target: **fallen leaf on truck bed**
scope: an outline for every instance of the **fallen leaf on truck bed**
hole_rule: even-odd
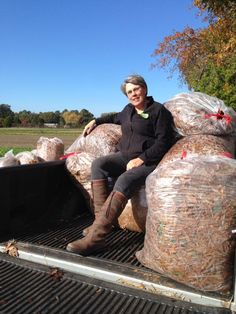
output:
[[[17,245],[15,240],[10,240],[10,241],[6,243],[4,250],[4,252],[11,256],[16,257],[20,256],[19,255]]]
[[[60,280],[61,280],[64,274],[63,271],[57,268],[51,268],[50,273],[50,277],[52,277],[54,279],[59,281]]]

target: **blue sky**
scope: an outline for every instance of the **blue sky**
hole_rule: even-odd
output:
[[[87,109],[96,116],[106,112],[120,111],[128,101],[119,89],[124,78],[130,74],[136,73],[142,75],[146,80],[149,87],[149,92],[158,102],[164,102],[178,93],[187,91],[187,87],[181,85],[176,76],[169,80],[167,72],[157,69],[151,69],[151,64],[156,60],[151,56],[159,41],[163,40],[165,36],[172,34],[174,30],[182,31],[186,25],[196,28],[202,27],[202,22],[200,18],[196,18],[196,9],[191,9],[192,0],[122,0],[116,1],[104,0],[0,0],[0,104],[8,104],[15,113],[24,110],[35,112],[73,110]]]

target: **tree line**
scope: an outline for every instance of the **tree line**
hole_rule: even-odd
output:
[[[44,127],[45,125],[50,124],[59,127],[83,127],[87,123],[94,118],[93,114],[86,109],[82,109],[81,111],[75,110],[70,111],[66,109],[61,112],[59,111],[51,112],[53,111],[35,113],[30,111],[24,110],[16,113],[11,110],[11,106],[7,104],[0,104],[0,127]]]

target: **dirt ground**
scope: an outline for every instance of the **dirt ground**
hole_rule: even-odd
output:
[[[38,139],[39,141],[39,136],[37,135],[0,135],[0,147],[13,147],[11,148],[18,147],[32,147],[32,149],[36,148],[37,144]],[[61,135],[60,138],[63,142],[66,150],[76,139],[74,136],[66,135]]]

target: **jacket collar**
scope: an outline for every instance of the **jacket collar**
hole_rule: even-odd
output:
[[[145,107],[144,112],[146,111],[148,107],[149,107],[153,104],[154,100],[152,96],[147,96],[146,99],[147,103],[146,104],[146,109]],[[128,104],[130,108],[132,113],[134,113],[135,109],[133,105],[130,103]]]

